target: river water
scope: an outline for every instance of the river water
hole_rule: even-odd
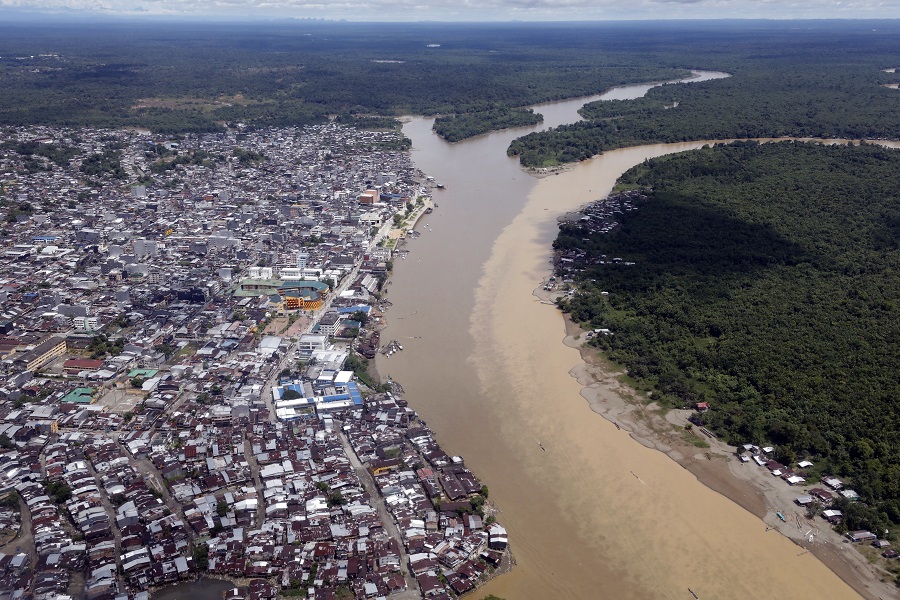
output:
[[[710,489],[662,453],[644,447],[591,411],[569,371],[581,362],[577,351],[563,345],[564,323],[556,308],[537,302],[531,292],[550,271],[549,257],[558,215],[605,196],[622,172],[647,158],[699,147],[704,142],[645,146],[614,151],[575,166],[573,170],[539,180],[526,175],[505,152],[510,141],[534,128],[492,133],[451,145],[431,133],[432,119],[415,118],[404,126],[404,133],[413,140],[413,161],[447,188],[434,194],[438,209],[418,224],[423,236],[409,243],[410,256],[397,262],[387,296],[393,303],[382,340],[398,339],[406,350],[389,358],[378,355],[378,371],[401,382],[412,407],[428,422],[446,451],[459,454],[489,488],[491,497],[502,511],[497,518],[508,528],[517,567],[478,590],[476,598],[492,593],[510,600],[583,599],[690,599],[689,587],[701,598],[757,599],[762,598],[856,598],[860,597],[816,559],[773,531],[767,533],[762,521]],[[543,128],[576,121],[585,98],[535,107],[546,116]],[[610,91],[605,97],[623,99],[642,96],[650,86],[631,86]]]

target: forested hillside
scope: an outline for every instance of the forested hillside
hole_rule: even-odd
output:
[[[851,476],[853,487],[875,507],[864,523],[876,527],[900,520],[900,306],[900,152],[871,145],[848,147],[783,142],[778,144],[741,143],[714,147],[646,162],[623,175],[621,185],[650,190],[635,210],[621,215],[621,225],[610,233],[592,233],[588,222],[563,225],[554,248],[574,261],[578,292],[560,304],[577,322],[614,332],[592,341],[667,406],[684,406],[707,400],[713,408],[702,417],[706,425],[733,443],[772,442],[782,462],[811,456],[821,472]]]

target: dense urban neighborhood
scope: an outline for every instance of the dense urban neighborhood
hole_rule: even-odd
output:
[[[0,196],[4,243],[0,272],[0,600],[40,599],[145,600],[162,585],[211,576],[235,582],[225,598],[451,598],[465,593],[510,564],[506,531],[493,517],[487,490],[459,457],[446,454],[392,382],[381,384],[366,368],[381,347],[377,332],[389,305],[381,293],[395,254],[419,216],[432,210],[433,181],[413,167],[399,131],[364,131],[334,123],[316,126],[158,138],[148,132],[49,128],[6,128],[0,135]]]

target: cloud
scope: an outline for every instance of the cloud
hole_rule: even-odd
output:
[[[380,21],[439,20],[464,21],[489,20],[594,20],[617,19],[714,18],[831,18],[842,15],[873,18],[900,18],[900,0],[874,2],[863,0],[698,0],[533,0],[346,0],[335,2],[324,0],[0,0],[0,8],[30,9],[40,11],[82,11],[86,13],[146,14],[202,16],[303,17],[319,17],[359,21],[372,20]]]

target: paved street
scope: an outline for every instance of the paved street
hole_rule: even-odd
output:
[[[260,476],[260,470],[258,462],[252,451],[250,440],[244,440],[244,455],[248,462],[253,483],[257,493],[258,503],[256,528],[261,528],[265,519],[265,515],[264,488]]]
[[[401,568],[405,578],[408,592],[415,592],[410,598],[420,598],[418,585],[415,579],[408,571],[409,560],[403,543],[403,539],[398,527],[386,506],[383,498],[374,481],[373,477],[357,457],[345,435],[340,431],[339,436],[345,453],[349,458],[360,481],[370,496],[371,502],[376,509],[387,533],[397,542],[400,549],[401,559]],[[399,593],[391,597],[401,597]]]

